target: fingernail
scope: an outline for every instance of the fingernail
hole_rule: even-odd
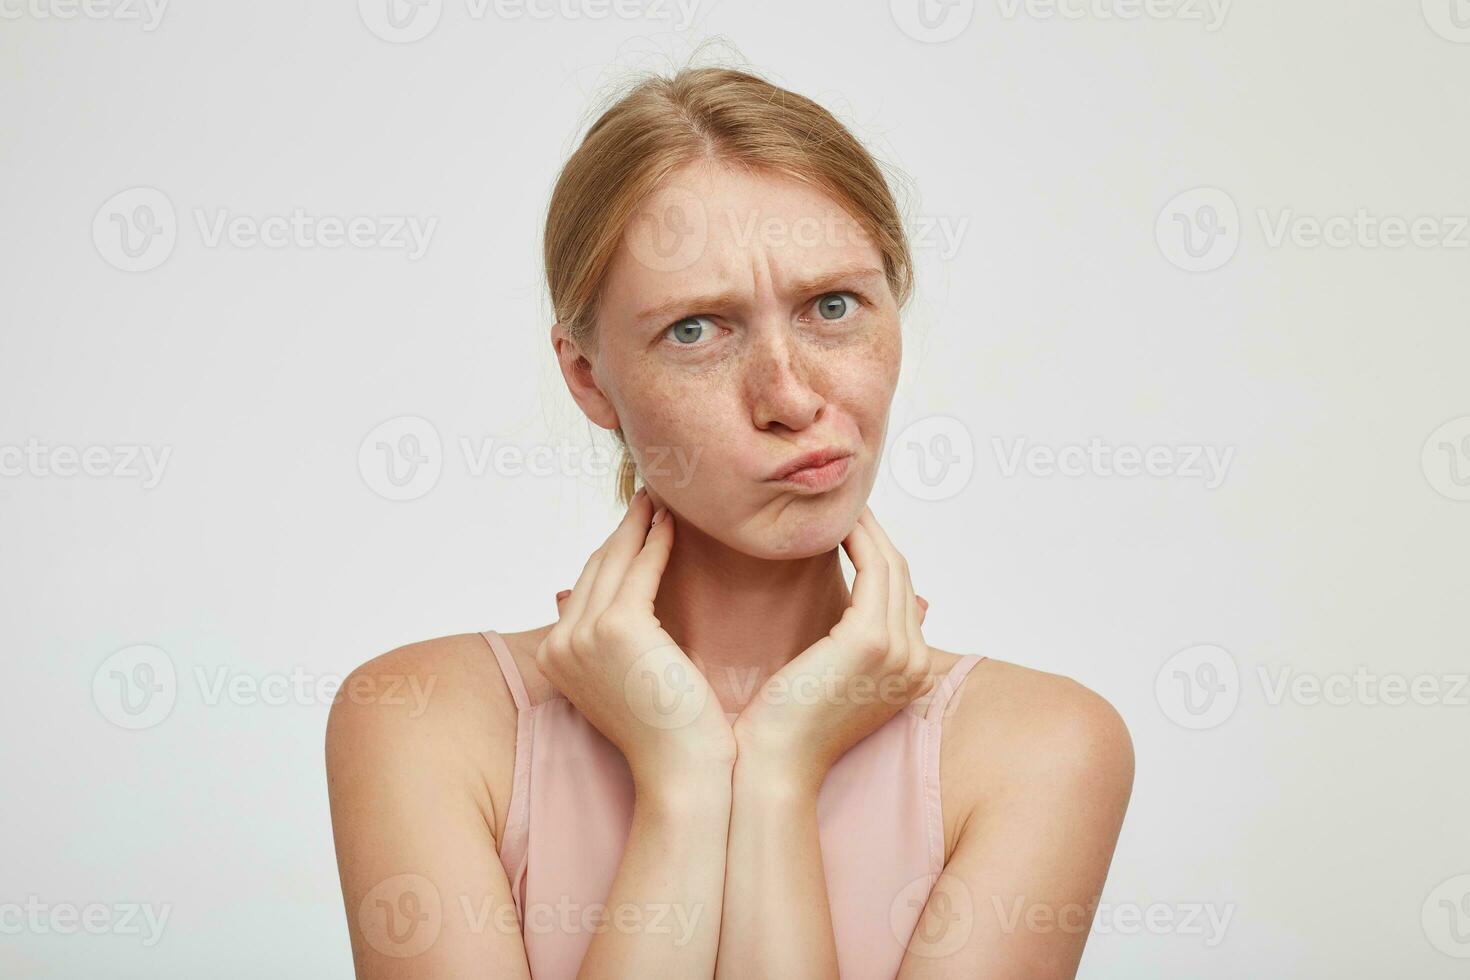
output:
[[[661,506],[654,515],[651,522],[651,526],[659,524],[661,520],[665,517],[667,510],[666,508]]]

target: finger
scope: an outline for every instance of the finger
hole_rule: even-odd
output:
[[[907,651],[910,662],[921,655],[926,646],[920,627],[923,610],[914,591],[908,564],[881,526],[869,507],[863,518],[864,525],[874,532],[892,568],[890,602],[890,621],[892,642],[898,647]]]
[[[651,527],[643,547],[630,563],[619,588],[612,601],[616,604],[629,604],[652,613],[657,592],[670,555],[674,538],[674,519],[672,513],[666,510],[659,522]]]
[[[591,585],[595,578],[603,557],[603,551],[600,547],[590,556],[566,598],[559,603],[560,622],[572,627],[579,621],[586,602]]]
[[[652,509],[646,492],[640,488],[619,525],[609,537],[604,549],[605,555],[590,588],[587,604],[583,611],[583,617],[595,617],[608,607],[620,586],[629,564],[644,545],[650,526]]]
[[[914,591],[909,567],[907,562],[878,523],[875,515],[868,508],[864,516],[864,524],[875,532],[894,568],[894,579],[901,583],[896,591],[900,598],[901,610],[894,622],[901,640],[906,646],[911,661],[925,650],[926,645],[921,628],[929,603]],[[920,697],[932,687],[933,677],[921,678],[921,688],[915,693]]]
[[[878,522],[870,507],[865,507],[859,521],[872,534],[883,557],[889,567],[886,621],[891,649],[901,648],[910,642],[907,621],[914,602],[911,585],[901,557]]]
[[[560,621],[572,626],[579,622],[585,611],[591,588],[608,548],[608,540],[604,542],[589,558],[566,600],[559,604],[560,612]],[[629,505],[630,510],[640,494],[635,494]]]
[[[895,616],[895,624],[903,625],[911,613],[917,613],[916,603],[917,597],[914,591],[907,562],[887,534],[870,508],[866,508],[860,520],[873,534],[893,571],[891,596],[897,600],[891,609]]]
[[[850,617],[853,625],[862,630],[886,631],[886,609],[889,568],[870,532],[859,522],[842,542],[856,570],[852,591],[852,604],[842,617],[845,621]]]

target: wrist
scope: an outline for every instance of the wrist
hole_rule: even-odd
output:
[[[771,751],[769,746],[757,746],[741,743],[733,776],[734,793],[743,798],[757,797],[775,803],[799,803],[804,801],[815,802],[828,768],[796,753]]]
[[[706,811],[728,813],[732,794],[734,761],[708,763],[696,768],[665,769],[634,772],[635,804],[655,812],[679,818],[695,817]]]
[[[819,784],[831,764],[818,751],[820,742],[813,734],[789,730],[782,724],[763,724],[751,715],[742,713],[732,724],[736,753],[737,771],[773,780],[798,781],[815,777]]]

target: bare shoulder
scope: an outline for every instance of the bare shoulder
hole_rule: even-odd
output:
[[[947,735],[953,730],[957,741],[982,749],[1015,748],[1023,744],[1069,754],[1078,752],[1110,754],[1132,746],[1127,728],[1120,714],[1105,698],[1071,678],[988,657],[977,664],[954,694]],[[978,737],[1001,740],[991,744],[975,744]]]
[[[345,678],[333,703],[328,722],[329,745],[334,733],[363,735],[422,721],[426,733],[436,729],[471,725],[487,713],[501,714],[514,708],[485,639],[475,632],[437,637],[401,646],[363,662]]]
[[[485,637],[475,632],[438,637],[404,645],[365,661],[344,679],[328,716],[325,742],[329,791],[338,792],[345,782],[372,781],[382,785],[433,784],[436,788],[461,787],[475,794],[498,838],[501,827],[496,815],[505,811],[501,785],[508,788],[513,767],[517,708]]]
[[[975,666],[955,692],[946,715],[941,746],[941,783],[945,802],[947,852],[976,808],[1000,806],[1008,799],[1044,793],[1055,802],[1079,806],[1124,807],[1131,794],[1134,772],[1133,744],[1125,721],[1107,699],[1071,678],[987,657]]]

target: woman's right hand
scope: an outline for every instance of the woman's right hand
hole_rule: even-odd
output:
[[[656,513],[647,490],[639,489],[620,524],[588,560],[569,595],[559,601],[559,619],[536,650],[536,661],[543,675],[624,755],[637,785],[649,788],[694,770],[704,775],[712,765],[733,766],[736,752],[734,733],[704,676],[662,627],[654,614],[654,600],[674,542],[674,517],[663,507]]]

